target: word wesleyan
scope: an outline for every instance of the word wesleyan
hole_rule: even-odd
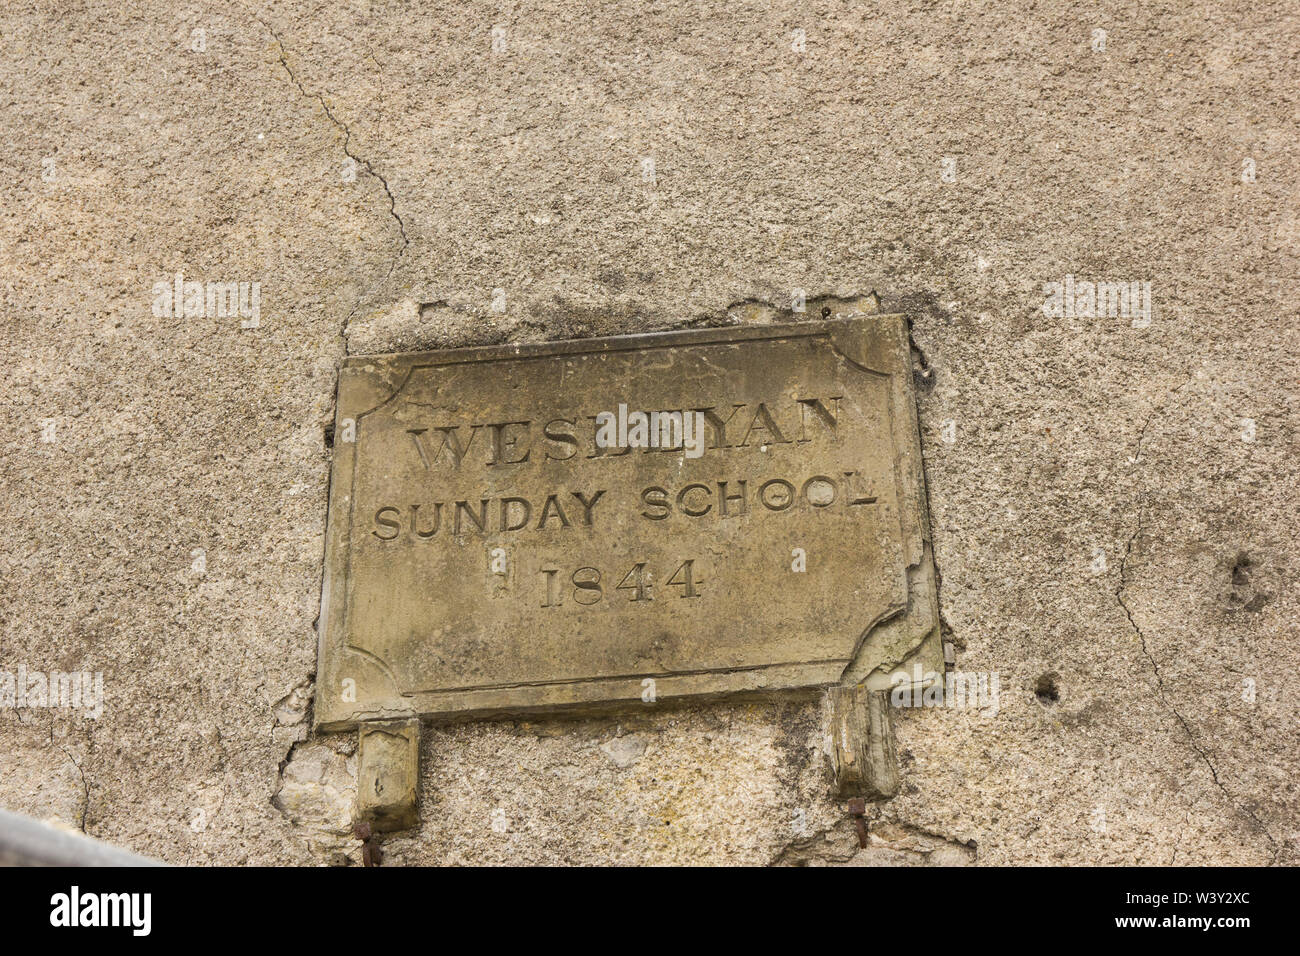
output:
[[[618,415],[604,410],[596,415],[552,418],[542,423],[528,420],[432,426],[405,429],[424,470],[458,470],[469,461],[492,467],[544,460],[567,461],[581,454],[587,459],[616,458],[638,449],[643,453],[682,450],[690,457],[698,457],[704,450],[758,448],[762,446],[812,442],[817,432],[834,435],[840,421],[840,397],[795,399],[793,406],[779,409],[764,402],[700,407],[678,412],[627,412],[627,405],[620,405]],[[590,438],[580,439],[579,420],[591,421]]]

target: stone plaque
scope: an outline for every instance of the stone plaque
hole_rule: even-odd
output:
[[[479,716],[862,681],[888,687],[887,671],[904,664],[942,671],[907,330],[903,316],[867,315],[857,308],[824,321],[720,328],[552,343],[347,358],[340,373],[321,624],[321,657],[315,721],[326,730],[411,716]]]

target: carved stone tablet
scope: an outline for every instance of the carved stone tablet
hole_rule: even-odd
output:
[[[903,663],[943,672],[905,318],[856,313],[826,321],[699,330],[529,345],[348,358],[340,372],[321,627],[321,662],[315,714],[318,726],[338,730],[364,720],[504,714],[868,680],[869,686],[888,686],[888,670]]]

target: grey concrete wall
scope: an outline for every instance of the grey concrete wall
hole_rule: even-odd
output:
[[[938,3],[106,3],[7,3],[0,12],[0,428],[0,669],[102,671],[104,713],[0,706],[0,804],[175,863],[315,863],[358,858],[347,828],[356,761],[348,738],[308,736],[336,364],[347,353],[549,339],[730,321],[747,302],[878,291],[885,311],[907,311],[930,375],[919,399],[943,611],[961,670],[999,672],[998,713],[930,709],[899,713],[904,792],[873,812],[873,846],[858,853],[851,822],[830,795],[819,703],[795,700],[669,708],[608,720],[471,724],[426,732],[420,830],[386,842],[389,862],[1297,863],[1297,728],[1297,62],[1300,28],[1294,3]],[[260,282],[260,326],[242,329],[239,316],[155,317],[153,285],[180,272],[193,281]],[[1150,282],[1152,319],[1046,315],[1044,284],[1065,278]]]

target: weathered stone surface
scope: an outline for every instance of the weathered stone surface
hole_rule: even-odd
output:
[[[828,731],[830,739],[827,747],[839,796],[878,800],[893,797],[899,789],[899,771],[889,693],[883,690],[870,690],[864,685],[834,686],[827,691],[830,716]]]
[[[408,828],[416,823],[420,724],[416,719],[395,721],[373,721],[363,724],[358,732],[357,797],[356,818],[375,824],[376,830],[395,830]]]
[[[323,861],[338,864],[356,856],[357,840],[352,836],[357,797],[358,768],[354,740],[350,748],[342,738],[291,745],[271,803],[292,824],[300,844]],[[209,817],[206,825],[211,826],[214,821]]]
[[[906,320],[901,316],[860,315],[822,321],[348,359],[341,370],[322,619],[325,626],[315,720],[329,730],[356,720],[406,713],[451,716],[533,711],[606,702],[639,702],[833,683],[857,657],[943,667],[932,587],[910,594],[911,581],[931,582]],[[878,625],[888,620],[890,640],[872,643]]]
[[[356,774],[355,759],[324,743],[310,743],[292,748],[273,801],[275,806],[296,824],[341,835],[349,832],[352,824]]]
[[[618,769],[627,769],[635,764],[646,752],[648,742],[646,737],[635,734],[616,737],[601,745],[600,749]]]

